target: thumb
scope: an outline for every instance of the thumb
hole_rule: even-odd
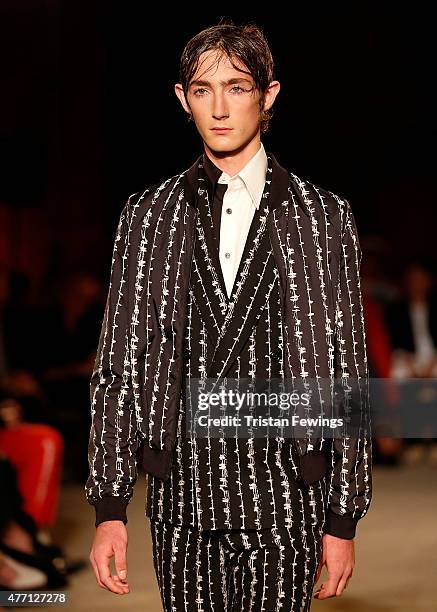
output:
[[[115,551],[115,566],[116,572],[121,581],[125,581],[127,578],[127,571],[126,548],[116,548]]]

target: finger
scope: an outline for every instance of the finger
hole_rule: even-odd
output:
[[[335,595],[337,588],[339,582],[342,576],[343,575],[334,576],[330,575],[332,576],[328,576],[328,581],[322,584],[319,591],[316,594],[318,599],[323,599],[331,597]]]
[[[126,549],[123,547],[117,548],[115,550],[115,567],[118,577],[123,581],[127,581],[127,570]]]
[[[340,596],[345,588],[346,588],[348,583],[351,576],[351,572],[345,572],[341,579],[340,579],[336,592],[336,596]]]
[[[112,575],[112,578],[117,585],[123,590],[123,593],[128,593],[129,591],[129,585],[125,582],[121,581],[118,576],[118,575],[114,574],[116,575]]]
[[[94,572],[96,580],[100,587],[105,588],[106,588],[102,581],[101,581],[97,565],[94,559],[94,557],[92,553],[90,555],[90,561],[92,565]]]
[[[318,581],[320,577],[323,567],[325,563],[325,549],[322,544],[320,559],[317,567],[315,581],[314,579],[314,583],[315,585]]]
[[[104,585],[112,592],[120,594],[123,592],[122,588],[115,583],[111,576],[109,568],[109,558],[105,557],[101,558],[97,558],[96,561],[98,568],[100,578]]]
[[[113,574],[112,577],[113,580],[119,584],[125,586],[127,586],[127,582],[125,581],[120,580],[119,576],[117,574]]]

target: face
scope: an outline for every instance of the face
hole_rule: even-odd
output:
[[[237,58],[233,62],[246,73],[242,72],[233,67],[228,57],[221,52],[210,51],[202,54],[196,72],[191,80],[186,99],[181,84],[175,85],[175,92],[186,112],[191,112],[197,128],[206,146],[218,154],[240,150],[259,137],[260,131],[261,111],[259,103],[260,93],[256,90],[253,78],[247,74],[247,69]],[[264,109],[266,110],[271,107],[279,90],[279,83],[273,80],[265,94]]]
[[[408,267],[406,272],[405,279],[406,288],[410,295],[418,295],[422,296],[428,292],[431,286],[431,279],[427,271],[420,266],[416,265],[412,265]]]

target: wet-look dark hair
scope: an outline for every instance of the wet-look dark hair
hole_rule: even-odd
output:
[[[268,86],[273,79],[274,61],[267,41],[259,27],[252,22],[239,26],[234,25],[232,19],[225,18],[218,24],[203,30],[190,39],[183,50],[180,61],[179,77],[186,99],[190,83],[198,67],[200,56],[205,52],[214,50],[223,52],[229,59],[234,68],[252,76],[256,88],[260,94],[259,100],[261,115],[261,123],[260,128],[262,133],[267,131],[270,119],[273,113],[272,107],[263,112],[264,98]],[[247,71],[234,64],[235,57],[246,67]]]

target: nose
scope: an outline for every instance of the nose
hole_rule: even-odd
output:
[[[213,103],[213,107],[212,111],[214,119],[220,119],[228,117],[229,115],[224,95],[222,92],[214,94]]]

